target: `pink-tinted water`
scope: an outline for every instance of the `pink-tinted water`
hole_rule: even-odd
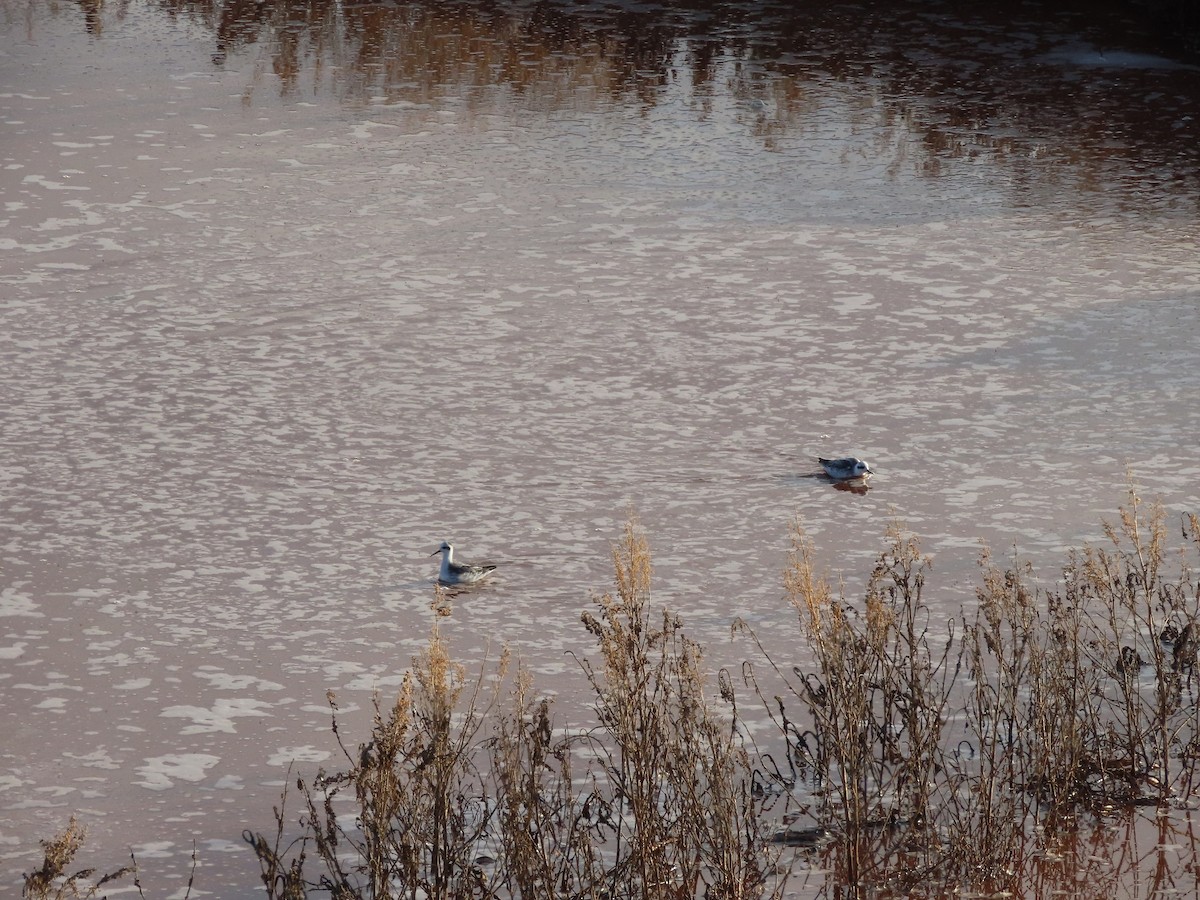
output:
[[[374,690],[391,691],[426,637],[437,543],[453,539],[463,557],[500,564],[494,583],[457,598],[447,629],[455,653],[472,665],[507,641],[556,697],[560,726],[589,725],[576,658],[591,649],[577,616],[610,581],[609,550],[632,503],[651,537],[658,600],[679,611],[715,667],[755,656],[728,628],[743,616],[785,660],[801,651],[781,583],[789,521],[803,517],[832,576],[859,590],[892,516],[906,521],[935,560],[930,599],[947,619],[971,603],[979,541],[1032,558],[1045,581],[1124,499],[1126,470],[1174,513],[1200,509],[1200,69],[1152,52],[1124,22],[1031,21],[1023,7],[980,20],[925,6],[881,22],[849,7],[808,23],[781,6],[710,21],[660,9],[523,8],[502,17],[465,7],[323,7],[325,20],[305,31],[281,7],[91,6],[0,2],[0,480],[0,876],[10,888],[38,860],[37,845],[77,813],[90,830],[88,862],[120,864],[132,845],[154,896],[179,896],[198,846],[197,888],[228,899],[254,896],[258,869],[240,831],[267,828],[287,767],[338,763],[324,697],[332,689],[360,737]],[[868,493],[845,492],[814,476],[816,454],[860,454],[878,470]]]

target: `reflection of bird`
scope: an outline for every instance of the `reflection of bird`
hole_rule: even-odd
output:
[[[443,541],[439,548],[431,556],[442,553],[441,566],[438,581],[446,585],[467,585],[476,583],[486,578],[496,569],[496,565],[471,565],[458,563],[453,560],[454,548],[450,543]]]
[[[1172,667],[1175,672],[1179,672],[1186,668],[1193,668],[1196,662],[1197,652],[1197,640],[1193,623],[1188,622],[1176,637],[1172,647]]]
[[[858,495],[866,495],[871,489],[867,479],[865,478],[854,478],[856,479],[836,480],[833,481],[832,486],[834,490],[851,493]]]
[[[1117,662],[1117,667],[1119,672],[1125,675],[1130,676],[1136,675],[1143,664],[1143,661],[1134,647],[1127,645],[1123,645],[1120,649]]]
[[[829,459],[818,457],[818,461],[828,476],[836,480],[844,480],[869,477],[873,472],[866,461],[853,457],[834,459]]]

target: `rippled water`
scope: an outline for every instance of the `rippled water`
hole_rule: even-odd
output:
[[[4,506],[0,521],[0,851],[7,885],[33,866],[37,844],[78,811],[100,864],[135,848],[148,890],[179,891],[198,843],[197,886],[223,897],[253,896],[257,870],[240,830],[266,827],[288,764],[337,763],[324,694],[331,688],[357,728],[365,724],[372,690],[394,687],[427,633],[438,542],[501,565],[495,583],[456,598],[449,637],[467,662],[509,641],[559,700],[559,724],[583,724],[577,655],[590,649],[577,615],[609,582],[608,550],[632,504],[651,537],[659,599],[680,611],[717,666],[754,653],[727,637],[732,618],[747,617],[783,655],[799,641],[780,586],[790,520],[802,516],[831,572],[857,591],[894,515],[920,534],[935,563],[931,600],[950,617],[971,602],[979,541],[1032,558],[1044,579],[1123,502],[1126,470],[1173,511],[1197,511],[1200,425],[1200,72],[1125,26],[998,6],[984,19],[925,4],[881,18],[852,7],[800,14],[789,7],[522,7],[504,15],[464,6],[70,5],[0,2],[0,432]],[[861,454],[880,471],[866,494],[843,491],[816,477],[815,454]]]

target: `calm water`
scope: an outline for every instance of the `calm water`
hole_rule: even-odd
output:
[[[46,838],[76,811],[91,831],[88,862],[117,867],[135,847],[149,896],[180,893],[197,843],[197,887],[229,899],[256,895],[257,865],[238,837],[244,827],[266,830],[288,765],[339,764],[324,697],[332,689],[355,729],[367,723],[372,690],[391,691],[427,633],[438,542],[502,567],[494,584],[456,598],[450,641],[468,663],[509,641],[558,700],[559,725],[585,725],[576,655],[590,650],[577,616],[610,581],[608,550],[633,504],[655,551],[657,598],[680,611],[716,667],[754,654],[728,637],[732,618],[747,617],[786,658],[800,641],[780,586],[790,520],[805,520],[831,573],[858,592],[893,515],[920,534],[936,568],[930,599],[949,618],[971,601],[979,542],[1033,559],[1044,582],[1123,500],[1126,471],[1175,513],[1200,508],[1200,72],[1109,13],[1036,19],[1030,7],[997,5],[982,19],[929,3],[876,15],[849,5],[814,11],[767,5],[518,6],[508,14],[472,5],[75,4],[0,0],[0,479],[0,883],[17,886]],[[815,454],[860,454],[880,470],[867,493],[844,492],[815,477]]]

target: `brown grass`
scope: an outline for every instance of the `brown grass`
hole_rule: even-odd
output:
[[[613,551],[614,587],[581,616],[596,651],[579,661],[593,693],[596,725],[573,734],[556,727],[551,703],[507,649],[472,677],[454,660],[441,626],[450,600],[437,590],[429,640],[393,698],[376,697],[373,725],[362,743],[344,743],[335,697],[328,697],[343,766],[294,781],[299,811],[285,789],[270,834],[247,831],[270,900],[300,900],[315,891],[337,898],[574,898],[590,900],[780,897],[792,864],[781,855],[789,844],[808,864],[826,869],[825,890],[841,896],[943,896],[954,891],[1013,892],[1035,884],[1039,895],[1087,885],[1083,897],[1122,892],[1125,869],[1108,863],[1113,828],[1122,821],[1130,834],[1141,806],[1165,810],[1196,801],[1200,737],[1197,666],[1200,595],[1192,567],[1200,548],[1200,518],[1182,520],[1183,548],[1171,550],[1162,506],[1143,502],[1132,485],[1116,524],[1105,524],[1105,542],[1073,553],[1053,590],[1039,587],[1026,563],[997,564],[985,550],[974,603],[956,621],[936,622],[925,595],[932,570],[915,537],[894,523],[859,604],[837,595],[817,568],[815,546],[797,523],[784,580],[805,647],[788,666],[767,658],[782,690],[769,694],[750,662],[742,674],[778,731],[763,750],[752,743],[728,672],[710,682],[702,648],[687,636],[681,618],[651,601],[652,560],[645,536],[632,517]],[[129,866],[93,882],[90,868],[67,874],[84,836],[75,819],[45,847],[43,868],[24,877],[26,898],[95,897],[101,886],[133,872]],[[1161,844],[1198,845],[1161,815]]]
[[[84,844],[85,830],[73,815],[66,826],[52,838],[40,842],[43,849],[43,862],[38,870],[24,875],[22,897],[28,900],[67,900],[71,898],[95,898],[104,896],[100,892],[104,887],[132,875],[134,888],[140,898],[144,896],[137,875],[137,863],[131,858],[131,864],[97,877],[95,868],[84,868],[69,874],[69,869]],[[190,878],[184,897],[190,897],[192,882]],[[195,870],[195,856],[193,856],[193,878]]]
[[[762,828],[748,757],[736,738],[731,716],[718,714],[706,692],[701,649],[685,635],[679,617],[651,607],[651,556],[641,530],[631,521],[613,552],[615,591],[600,596],[582,621],[597,642],[597,657],[580,661],[595,693],[598,728],[582,734],[558,734],[552,722],[549,700],[535,696],[530,676],[504,652],[494,672],[470,679],[451,657],[436,617],[429,641],[387,711],[378,704],[371,738],[351,751],[343,745],[347,769],[296,782],[303,809],[297,822],[289,826],[284,804],[276,810],[275,839],[246,834],[260,861],[268,897],[292,900],[315,888],[340,898],[430,897],[623,898],[762,898],[777,855]],[[342,811],[346,801],[355,814],[352,829]],[[284,835],[298,826],[299,834],[285,845]],[[435,607],[445,612],[445,598],[439,594]]]
[[[1184,551],[1170,555],[1162,506],[1144,504],[1131,485],[1117,525],[1105,524],[1107,544],[1072,553],[1058,589],[1046,592],[1035,587],[1028,566],[997,567],[985,551],[975,610],[934,630],[923,593],[929,569],[916,541],[894,525],[872,574],[861,609],[836,596],[815,569],[812,543],[797,524],[785,581],[814,661],[810,671],[796,666],[787,682],[789,699],[777,696],[765,703],[788,743],[790,767],[763,770],[790,792],[803,779],[820,802],[803,810],[814,818],[821,833],[835,836],[826,854],[837,881],[853,890],[1010,890],[1104,817],[1146,805],[1168,808],[1195,800],[1200,742],[1195,642],[1200,595],[1189,564],[1200,544],[1194,515],[1183,522]],[[747,680],[763,695],[756,676]]]

